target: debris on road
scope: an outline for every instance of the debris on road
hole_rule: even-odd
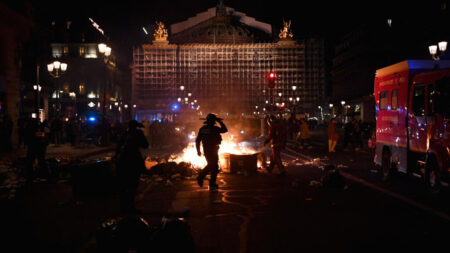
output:
[[[312,180],[311,180],[309,184],[309,186],[318,187],[322,186],[322,183],[320,181]]]
[[[337,168],[348,168],[348,166],[346,165],[341,164],[337,165]]]

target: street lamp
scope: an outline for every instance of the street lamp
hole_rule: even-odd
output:
[[[433,60],[440,60],[439,54],[442,56],[445,52],[447,48],[447,41],[442,41],[437,44],[439,45],[431,45],[428,47],[430,55],[431,55]],[[438,51],[439,48],[439,53]]]
[[[98,46],[99,51],[103,56],[103,60],[106,65],[108,65],[110,62],[110,58],[112,51],[111,47],[110,47],[103,43],[99,43]],[[102,111],[103,119],[105,118],[106,108],[106,81],[105,79],[103,86],[103,102]]]
[[[295,91],[297,87],[298,86],[293,85],[292,88],[293,91]]]
[[[439,45],[433,45],[429,46],[429,51],[432,56],[433,59],[436,60],[440,60],[440,58],[438,54],[438,48],[440,54],[443,55],[447,48],[447,41],[442,41],[437,44]]]
[[[345,101],[341,101],[341,105],[344,106],[346,102]]]
[[[68,64],[66,63],[55,60],[51,63],[47,64],[47,68],[48,72],[53,78],[57,79],[63,75],[67,70]],[[57,92],[56,93],[56,98],[58,98],[58,107],[60,110],[61,102],[59,99],[61,91],[60,90],[59,85],[56,85]]]
[[[68,65],[67,63],[63,63],[58,61],[55,61],[47,65],[47,69],[50,75],[55,78],[59,78],[67,69]]]

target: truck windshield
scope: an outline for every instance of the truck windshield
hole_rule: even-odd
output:
[[[436,81],[435,91],[433,96],[434,104],[433,109],[434,113],[437,113],[442,114],[445,118],[450,117],[450,77],[446,77],[446,78]]]

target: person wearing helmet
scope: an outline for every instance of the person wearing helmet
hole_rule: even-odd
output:
[[[216,182],[217,175],[219,171],[219,157],[218,153],[220,144],[222,140],[221,135],[222,133],[226,133],[228,131],[226,127],[221,118],[217,118],[213,113],[208,114],[204,123],[205,125],[200,128],[196,140],[196,147],[198,155],[201,156],[200,145],[203,144],[203,150],[207,163],[205,167],[199,174],[197,181],[199,186],[202,187],[205,176],[209,173],[211,174],[210,182],[209,186],[211,191],[217,190],[218,186]],[[221,127],[215,126],[215,122],[219,123]]]
[[[272,114],[269,119],[269,124],[268,139],[264,142],[264,146],[270,142],[271,142],[272,152],[270,160],[270,164],[268,170],[269,174],[273,169],[276,164],[280,172],[279,176],[285,176],[286,172],[283,164],[281,158],[281,150],[284,149],[286,141],[286,130],[284,125]]]

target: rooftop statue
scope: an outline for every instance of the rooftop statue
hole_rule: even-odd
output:
[[[161,21],[157,21],[156,23],[157,27],[154,33],[155,41],[167,41],[168,33],[167,29],[165,27],[164,23]]]
[[[287,22],[283,20],[283,26],[284,26],[282,30],[280,30],[279,38],[282,39],[289,39],[293,38],[293,33],[292,33],[290,28],[291,22],[290,20]]]

